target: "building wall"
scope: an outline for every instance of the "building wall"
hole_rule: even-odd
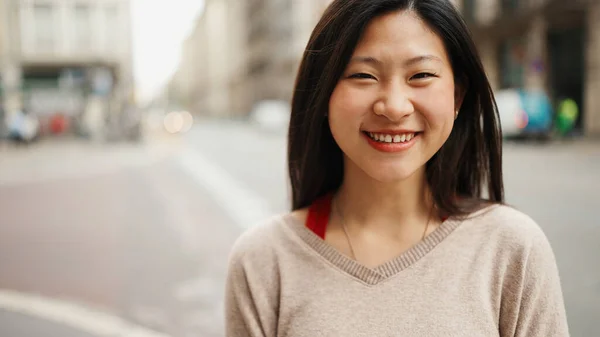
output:
[[[487,25],[491,23],[500,13],[500,0],[473,0],[475,3],[475,10],[474,12],[475,16],[475,20],[480,24]]]
[[[169,100],[171,105],[179,105],[180,108],[187,108],[191,112],[197,114],[205,113],[207,109],[206,95],[205,91],[209,83],[209,79],[206,70],[209,66],[208,61],[208,54],[210,51],[207,47],[206,21],[203,15],[197,18],[195,26],[190,35],[186,40],[182,49],[180,62],[178,68],[169,85]]]
[[[9,118],[9,114],[14,111],[22,108],[21,95],[19,90],[21,83],[21,70],[19,62],[18,50],[20,46],[20,33],[18,29],[18,7],[12,5],[6,0],[0,0],[0,29],[2,32],[2,50],[0,68],[0,75],[2,83],[3,99],[4,119]]]
[[[0,59],[0,74],[4,88],[3,103],[6,113],[5,120],[18,110],[29,108],[32,113],[41,114],[59,112],[70,114],[80,114],[85,119],[90,101],[101,102],[103,116],[97,120],[107,119],[116,123],[130,104],[134,104],[133,87],[133,70],[131,12],[130,0],[80,0],[76,1],[64,0],[22,0],[10,1],[3,0],[4,9],[0,22],[4,50]],[[92,94],[87,96],[85,90],[78,84],[64,86],[62,80],[67,69],[81,71],[86,85],[92,90]],[[59,82],[48,86],[30,82],[28,76],[38,77],[40,73],[48,74]]]
[[[64,0],[20,0],[20,10],[19,15],[21,38],[21,55],[23,60],[27,62],[40,62],[74,60],[98,59],[113,62],[121,62],[128,59],[131,54],[131,34],[126,34],[131,31],[129,1],[121,0],[106,0],[102,1],[88,0],[80,0],[76,2]]]
[[[585,94],[584,96],[586,113],[585,118],[586,133],[590,135],[600,136],[600,2],[594,2],[590,7],[587,13],[587,30],[586,71]]]
[[[211,113],[221,115],[228,114],[228,104],[229,96],[227,82],[227,71],[229,50],[229,44],[223,42],[227,40],[229,29],[226,19],[227,2],[223,1],[213,0],[207,2],[205,16],[206,20],[207,42],[207,47],[208,66],[206,69],[206,75],[211,85],[211,89],[207,97],[208,108]]]
[[[202,64],[197,63],[199,51],[195,47],[195,41],[193,33],[186,41],[184,41],[180,59],[179,66],[170,84],[170,90],[171,100],[174,105],[189,107],[192,103],[194,89],[197,85],[197,78],[195,75]]]
[[[221,1],[221,5],[211,5],[217,0],[209,0],[204,18],[200,20],[210,34],[197,42],[197,48],[204,51],[208,72],[196,84],[197,100],[205,110],[220,116],[244,115],[251,111],[253,104],[264,99],[276,99],[289,100],[292,94],[295,77],[302,54],[313,28],[330,0],[295,1],[291,0],[245,0],[243,6],[232,0]],[[549,0],[523,0],[512,15],[509,9],[503,7],[500,0],[451,0],[461,11],[471,13],[471,17],[467,18],[476,38],[476,43],[493,90],[502,89],[501,80],[504,75],[499,63],[503,42],[517,37],[523,41],[521,79],[518,83],[521,87],[548,89],[549,80],[547,34],[549,25],[540,8]],[[588,11],[588,29],[585,101],[585,132],[595,132],[600,129],[600,108],[599,95],[593,95],[600,90],[600,22],[599,5],[595,4],[593,10]],[[527,20],[518,19],[524,13],[530,16]],[[225,39],[230,43],[220,43]]]
[[[3,54],[0,72],[5,89],[4,108],[10,113],[23,108],[25,97],[22,90],[27,69],[45,69],[59,74],[62,69],[73,67],[85,69],[93,76],[98,66],[104,67],[109,70],[114,78],[112,91],[106,98],[107,114],[117,114],[124,109],[126,105],[133,102],[133,66],[131,32],[131,9],[129,0],[106,0],[102,1],[86,0],[75,1],[63,0],[21,0],[9,2],[4,0],[5,10],[0,25],[0,31],[6,32],[3,39],[8,50]],[[30,93],[32,97],[38,93]]]
[[[331,0],[296,1],[291,0],[255,0],[255,7],[262,7],[263,15],[254,15],[257,19],[249,21],[249,25],[261,25],[268,24],[265,34],[254,41],[251,36],[248,41],[251,51],[249,59],[249,86],[253,87],[252,104],[264,99],[274,99],[287,101],[291,100],[295,80],[302,55],[314,27],[328,4]],[[265,14],[270,20],[261,19]]]
[[[0,24],[0,136],[5,132],[4,123],[1,122],[5,120],[4,105],[4,80],[2,76],[2,69],[4,68],[4,64],[6,49],[6,45],[8,37],[6,29],[4,25]],[[5,20],[5,7],[6,3],[5,0],[0,0],[0,22]]]
[[[0,65],[4,58],[4,54],[6,51],[6,46],[8,38],[7,31],[5,27],[4,28],[5,25],[0,24]],[[5,20],[5,11],[6,1],[4,0],[0,0],[0,20]]]
[[[554,6],[561,1],[545,0],[522,0],[516,10],[519,15],[512,14],[503,8],[499,0],[461,0],[457,5],[463,10],[470,5],[474,6],[474,18],[469,20],[467,13],[463,13],[469,23],[476,39],[476,43],[493,89],[498,90],[502,88],[502,77],[507,75],[501,68],[500,60],[503,44],[509,41],[521,41],[522,49],[522,72],[520,76],[521,80],[516,85],[530,89],[542,89],[552,92],[550,85],[550,75],[551,69],[548,39],[548,32],[556,28],[554,21],[549,21],[548,12],[541,10],[552,1]],[[600,134],[600,94],[600,55],[600,2],[592,0],[571,3],[571,16],[578,10],[584,11],[586,16],[586,31],[584,75],[583,105],[579,108],[584,110],[583,131],[587,135]],[[581,4],[586,7],[582,9],[576,9]],[[564,15],[564,20],[570,20]],[[562,5],[569,6],[567,2]]]
[[[204,10],[198,17],[190,35],[184,44],[179,65],[169,84],[169,96],[170,103],[182,106],[194,114],[226,117],[239,115],[247,100],[248,92],[245,81],[248,52],[246,45],[246,5],[244,1],[226,0],[207,0]]]
[[[240,83],[244,76],[247,53],[244,44],[245,40],[243,33],[246,27],[244,17],[245,2],[229,0],[207,0],[204,11],[198,18],[194,28],[183,50],[182,60],[173,81],[180,86],[176,90],[185,97],[186,106],[192,113],[213,116],[229,116],[236,115],[245,101],[246,93]]]
[[[202,114],[226,117],[244,116],[250,113],[254,104],[265,99],[291,100],[297,70],[302,54],[313,28],[330,0],[299,1],[295,0],[207,0],[204,12],[197,21],[193,34],[193,52],[184,50],[186,54],[195,54],[196,59],[202,60],[202,73],[195,73],[191,93],[192,99],[191,109]],[[178,83],[190,83],[176,78],[188,74],[189,66],[185,65],[182,58],[180,69],[172,80],[173,88]]]
[[[227,89],[229,93],[229,106],[228,110],[230,116],[237,116],[244,115],[248,110],[251,103],[249,93],[249,89],[245,85],[245,81],[248,66],[247,62],[248,46],[246,38],[246,30],[248,26],[246,13],[247,9],[247,1],[228,0],[227,20],[230,29],[228,39],[231,56],[227,68]]]
[[[525,58],[524,81],[524,88],[532,90],[537,89],[546,90],[548,93],[548,59],[546,42],[547,30],[547,24],[544,18],[540,14],[532,20],[528,29],[525,33]]]

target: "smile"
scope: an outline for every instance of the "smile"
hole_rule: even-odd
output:
[[[370,146],[379,152],[392,153],[405,151],[413,146],[420,136],[421,132],[390,133],[385,133],[367,132],[363,131],[362,133]]]
[[[394,134],[374,133],[368,132],[367,135],[373,140],[384,143],[401,143],[408,142],[415,137],[415,133]]]

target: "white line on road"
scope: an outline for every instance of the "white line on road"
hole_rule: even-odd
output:
[[[55,299],[46,298],[36,295],[28,294],[7,290],[0,290],[0,308],[9,311],[39,318],[45,320],[52,321],[82,331],[98,336],[143,337],[169,337],[168,335],[161,333],[127,322],[121,318],[110,314],[94,310],[72,303]]]
[[[223,169],[211,163],[200,154],[189,149],[180,153],[179,162],[182,168],[197,182],[204,187],[235,222],[239,226],[243,228],[247,228],[268,218],[273,214],[265,200],[257,194],[252,192],[241,183],[237,181]]]

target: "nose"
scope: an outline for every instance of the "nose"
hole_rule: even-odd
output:
[[[373,110],[376,115],[383,116],[392,121],[398,121],[404,117],[413,113],[415,109],[407,93],[407,90],[399,85],[391,85],[383,91],[378,100],[374,103]]]

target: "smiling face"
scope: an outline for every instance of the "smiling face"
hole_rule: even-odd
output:
[[[455,113],[459,106],[455,93],[454,75],[442,41],[417,15],[409,11],[398,11],[376,18],[370,22],[355,49],[351,59],[333,92],[329,104],[329,124],[334,139],[343,152],[346,175],[359,172],[381,182],[395,182],[404,180],[418,172],[424,174],[425,164],[441,147],[448,138],[452,129]]]

